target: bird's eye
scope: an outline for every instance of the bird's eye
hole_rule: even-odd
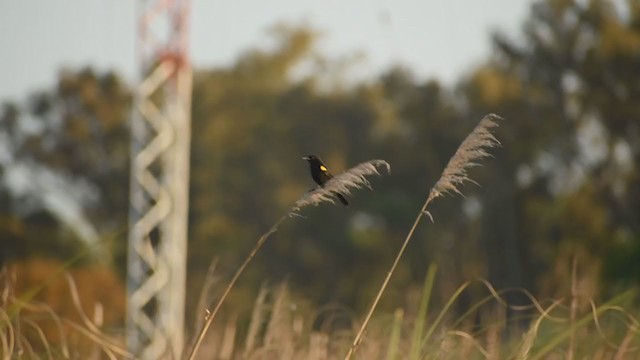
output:
[[[320,168],[321,171],[326,172],[327,170],[327,168],[323,165],[321,165]]]

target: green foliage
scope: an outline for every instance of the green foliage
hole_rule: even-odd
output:
[[[1,162],[2,171],[8,180],[4,182],[0,194],[4,200],[0,209],[0,231],[7,236],[0,237],[2,258],[19,258],[35,255],[44,255],[66,260],[82,246],[100,248],[90,241],[93,237],[106,238],[110,233],[123,232],[126,226],[128,195],[129,139],[127,122],[130,108],[128,90],[113,72],[97,76],[90,68],[76,72],[63,72],[54,91],[37,93],[23,106],[6,104],[0,112],[0,134],[6,141],[3,146],[8,153]],[[114,252],[122,254],[123,247]]]
[[[637,80],[640,75],[637,60],[640,49],[638,23],[640,13],[636,2],[578,1],[538,1],[531,7],[531,13],[524,26],[524,41],[513,40],[501,33],[494,36],[495,55],[461,84],[471,112],[482,115],[489,109],[502,115],[512,124],[501,127],[499,136],[506,150],[486,169],[491,178],[483,192],[482,237],[486,249],[503,249],[499,252],[487,250],[490,279],[498,287],[522,285],[533,288],[554,263],[566,261],[569,253],[584,253],[598,263],[610,253],[614,253],[639,231],[640,205],[638,201],[638,165],[640,161],[637,126],[640,120],[637,103],[638,91]],[[622,277],[633,276],[629,273],[606,279],[606,284],[613,284]],[[509,268],[510,276],[500,276]],[[552,292],[563,288],[557,285]]]

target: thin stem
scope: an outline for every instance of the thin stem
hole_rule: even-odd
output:
[[[193,360],[197,352],[203,341],[205,336],[215,317],[219,311],[224,301],[237,281],[241,274],[271,234],[275,232],[281,223],[291,215],[288,213],[281,217],[267,232],[261,236],[252,250],[240,267],[238,269],[230,282],[225,289],[221,297],[218,301],[213,310],[208,315],[203,327],[199,333],[196,341],[188,357],[188,360]]]
[[[424,215],[427,215],[426,210],[429,204],[435,197],[431,193],[425,202],[412,227],[406,237],[403,244],[398,253],[392,266],[388,272],[386,277],[382,285],[377,294],[375,299],[370,308],[368,313],[363,322],[345,358],[345,360],[351,359],[361,341],[368,323],[374,312],[389,282],[391,277],[395,270],[417,226]]]
[[[572,327],[575,325],[577,312],[578,302],[577,275],[578,256],[574,255],[572,262],[571,289],[570,319]],[[575,332],[572,332],[570,338],[569,343],[569,347],[567,355],[567,360],[574,360],[575,338]]]

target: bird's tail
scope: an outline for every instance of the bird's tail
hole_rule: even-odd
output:
[[[348,202],[343,195],[339,193],[335,193],[336,196],[344,206],[348,206],[349,203]]]

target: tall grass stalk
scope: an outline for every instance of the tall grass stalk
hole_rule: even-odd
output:
[[[487,149],[501,145],[490,131],[497,126],[496,121],[502,118],[494,114],[486,115],[461,144],[443,171],[442,175],[430,191],[428,196],[416,218],[380,288],[359,330],[354,339],[345,359],[351,359],[362,339],[367,326],[406,248],[423,216],[428,216],[433,222],[433,218],[427,210],[432,201],[439,197],[453,193],[462,194],[458,187],[465,182],[474,182],[468,176],[467,169],[479,165],[478,161],[490,156]]]
[[[402,309],[398,308],[394,313],[394,317],[393,324],[391,330],[390,338],[386,358],[388,360],[395,360],[399,349],[401,334],[403,317],[404,313]]]
[[[578,295],[577,272],[578,258],[575,254],[572,261],[571,284],[571,293],[570,316],[571,325],[575,324],[578,305]],[[570,337],[568,353],[567,354],[567,360],[574,360],[575,344],[575,333],[572,333]]]
[[[0,359],[8,359],[17,357],[40,358],[38,352],[43,351],[47,354],[47,358],[61,357],[65,358],[80,357],[87,354],[81,354],[78,349],[71,349],[69,339],[77,340],[83,338],[89,339],[93,348],[90,352],[98,356],[102,354],[111,359],[122,358],[130,359],[134,357],[124,349],[117,338],[108,335],[101,329],[102,323],[102,314],[98,305],[93,320],[87,316],[80,301],[80,297],[76,283],[68,273],[62,272],[67,282],[71,299],[71,306],[80,318],[79,323],[58,315],[51,306],[33,299],[36,293],[54,280],[49,277],[44,285],[40,285],[27,291],[21,296],[14,295],[15,273],[4,268],[0,273]],[[55,330],[51,330],[57,338],[56,344],[51,343],[42,327],[43,322],[51,322]],[[34,334],[33,338],[28,337],[28,333]]]
[[[206,308],[210,301],[211,290],[216,282],[214,275],[219,260],[218,256],[212,260],[210,264],[206,275],[205,276],[201,290],[197,302],[196,309],[201,309]],[[194,333],[200,330],[204,322],[204,319],[200,317],[197,317],[194,322],[194,327],[193,329]]]
[[[203,341],[207,332],[225,300],[242,273],[269,237],[276,232],[279,226],[288,218],[300,215],[300,211],[304,208],[311,205],[316,206],[325,202],[335,203],[335,193],[339,193],[345,195],[350,195],[352,190],[364,187],[371,188],[366,176],[375,175],[380,175],[378,168],[385,167],[388,174],[390,171],[390,164],[383,160],[371,160],[355,166],[331,179],[321,187],[318,187],[302,196],[287,213],[278,219],[258,240],[249,254],[238,269],[215,305],[207,308],[207,313],[204,324],[197,336],[194,345],[189,354],[188,360],[193,360]]]
[[[410,360],[415,360],[419,358],[420,348],[420,344],[423,334],[428,312],[428,306],[430,301],[437,268],[437,264],[431,264],[428,269],[423,287],[423,291],[416,319],[412,336],[410,355]]]
[[[630,301],[636,294],[636,290],[632,289],[621,294],[612,299],[608,302],[598,307],[592,306],[592,312],[571,324],[569,328],[557,334],[548,341],[529,358],[532,360],[544,359],[549,353],[559,345],[566,341],[580,329],[593,322],[598,325],[598,317],[608,311],[621,311],[626,312],[619,307],[618,304]]]
[[[266,315],[266,310],[265,301],[267,294],[267,287],[263,284],[260,289],[257,297],[255,301],[250,321],[245,343],[245,348],[243,354],[243,358],[249,358],[256,345],[260,328]]]

